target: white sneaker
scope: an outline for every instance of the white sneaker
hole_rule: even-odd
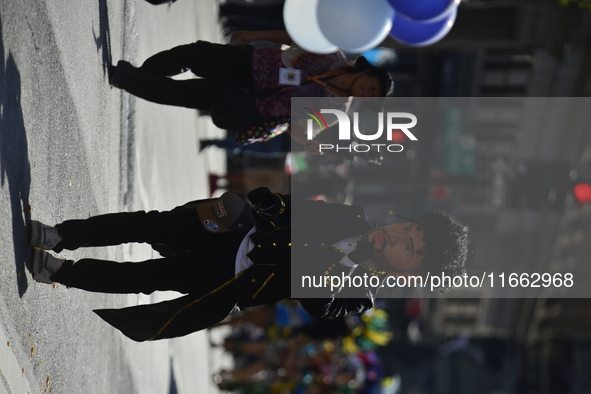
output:
[[[51,276],[55,274],[66,260],[62,259],[58,259],[49,253],[43,250],[38,248],[34,248],[33,265],[33,279],[38,282],[43,283],[51,284],[58,283],[51,280]]]
[[[45,250],[50,250],[54,248],[58,243],[62,241],[62,237],[58,233],[57,229],[54,227],[48,226],[38,221],[32,220],[30,222],[30,245],[34,247],[38,247]]]

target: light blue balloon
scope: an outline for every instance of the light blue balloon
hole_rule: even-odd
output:
[[[430,45],[442,39],[451,29],[455,21],[457,13],[457,7],[454,7],[452,11],[447,18],[439,21],[426,23],[410,20],[398,13],[395,15],[390,36],[396,40],[404,44],[417,47]]]
[[[371,65],[379,67],[390,67],[396,64],[398,57],[397,52],[392,48],[378,47],[362,53],[361,53]]]
[[[360,53],[375,47],[381,43],[388,35],[391,28],[394,11],[386,0],[319,0],[317,11],[318,23],[323,34],[329,42],[350,53]]]
[[[460,1],[461,0],[387,0],[397,13],[402,14],[409,19],[416,21],[433,22],[446,18],[448,13],[452,7],[457,7]]]

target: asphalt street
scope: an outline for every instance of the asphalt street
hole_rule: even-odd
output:
[[[198,139],[223,135],[207,117],[199,117],[196,111],[151,104],[109,87],[106,71],[109,63],[124,58],[137,66],[155,52],[200,39],[218,42],[223,40],[217,21],[217,0],[182,0],[170,5],[153,6],[142,0],[67,1],[63,0],[0,0],[0,216],[0,367],[0,393],[170,393],[199,393],[216,392],[210,382],[221,357],[210,352],[206,333],[198,333],[180,339],[141,343],[132,342],[102,321],[91,310],[95,308],[121,307],[163,300],[176,294],[130,295],[106,295],[35,283],[27,267],[32,256],[27,239],[26,221],[30,218],[53,224],[66,220],[111,212],[142,210],[165,210],[194,199],[209,197],[207,172],[224,173],[225,156],[219,151],[198,152]],[[119,261],[140,261],[154,257],[151,249],[144,244],[103,248],[90,248],[60,254],[68,258],[94,257]]]

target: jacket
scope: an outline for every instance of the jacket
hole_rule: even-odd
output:
[[[290,196],[276,195],[277,201],[273,212],[259,210],[256,200],[253,215],[257,231],[250,237],[256,246],[247,255],[255,264],[205,295],[197,289],[188,295],[172,300],[149,305],[142,305],[119,309],[108,309],[94,310],[98,315],[133,340],[140,341],[178,337],[207,328],[219,322],[233,312],[255,306],[274,303],[291,297],[291,287],[298,286],[300,273],[320,276],[330,269],[332,275],[351,274],[352,269],[337,263],[344,256],[330,245],[346,237],[363,235],[373,227],[360,207],[304,200],[292,203]],[[297,297],[305,310],[315,317],[334,317],[363,311],[373,307],[374,294],[371,289],[353,288],[344,290],[325,287],[309,292],[311,298]],[[298,269],[292,279],[292,266]],[[362,269],[357,269],[355,274],[363,274]],[[296,256],[297,260],[292,261],[292,256]]]

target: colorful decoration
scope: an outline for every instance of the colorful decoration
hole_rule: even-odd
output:
[[[343,348],[346,352],[353,353],[357,353],[363,350],[374,350],[380,346],[385,346],[392,338],[392,334],[389,330],[388,317],[387,313],[383,310],[375,308],[371,310],[364,312],[361,316],[359,323],[343,341]]]
[[[238,131],[235,137],[236,141],[239,146],[245,145],[253,143],[266,141],[288,130],[291,120],[289,117],[285,117],[267,121],[258,126],[253,126],[246,130]]]

